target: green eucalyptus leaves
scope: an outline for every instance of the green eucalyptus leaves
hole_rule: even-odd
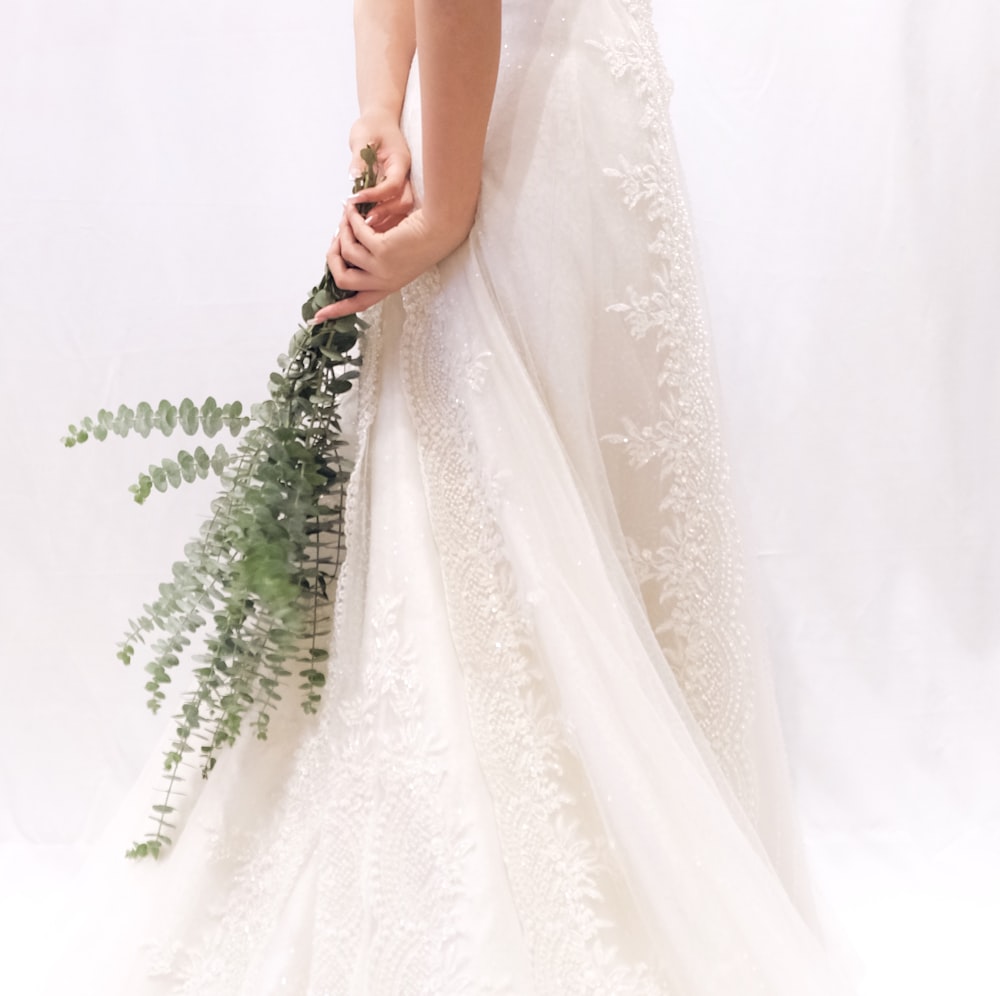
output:
[[[127,852],[129,857],[157,856],[171,841],[175,808],[172,803],[184,766],[197,762],[207,778],[222,747],[233,744],[248,727],[262,740],[285,685],[296,682],[304,711],[315,713],[325,681],[333,590],[345,552],[344,509],[350,467],[338,404],[359,373],[358,340],[366,325],[357,315],[311,325],[318,310],[349,295],[338,288],[328,270],[302,308],[302,322],[269,380],[270,398],[245,412],[238,401],[220,406],[212,397],[199,406],[190,401],[105,410],[69,429],[66,446],[116,436],[182,433],[212,437],[223,431],[239,439],[231,450],[221,443],[211,453],[199,446],[149,467],[131,488],[136,502],[214,473],[223,485],[197,538],[189,543],[153,602],[130,625],[116,656],[127,665],[145,646],[148,706],[155,713],[166,697],[164,687],[197,635],[204,637],[194,660],[195,688],[183,699],[171,744],[164,758],[166,784],[162,801],[153,807],[154,830]],[[365,169],[354,185],[355,194],[377,182],[377,151],[370,147],[363,151]]]

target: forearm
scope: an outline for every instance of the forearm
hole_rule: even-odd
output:
[[[483,150],[496,82],[500,50],[501,0],[414,0],[417,47],[420,61],[425,209],[431,222],[468,229],[472,223],[480,188]]]
[[[381,117],[386,116],[395,122],[399,120],[410,69],[416,46],[415,16],[413,0],[355,0],[354,15],[356,54],[358,103],[361,116]]]
[[[365,219],[356,203],[376,196],[381,188],[391,186],[388,178],[370,191],[359,192],[347,204],[342,222],[327,254],[328,267],[338,286],[355,294],[320,310],[313,322],[324,322],[371,307],[442,260],[465,240],[473,223],[481,184],[484,146],[495,88],[500,54],[501,0],[357,0],[359,89],[362,117],[351,136],[368,143],[382,131],[399,138],[409,162],[408,147],[399,132],[398,123],[412,52],[406,25],[412,26],[420,67],[424,196],[422,205],[411,212],[408,206],[398,222],[374,225],[370,221],[383,206],[381,200]],[[391,127],[386,126],[388,114],[394,115]],[[412,3],[409,22],[405,3]]]

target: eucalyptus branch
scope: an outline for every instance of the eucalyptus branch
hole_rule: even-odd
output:
[[[154,829],[127,852],[130,857],[158,856],[168,844],[181,767],[199,755],[204,777],[212,772],[220,748],[236,743],[248,722],[258,739],[266,739],[271,714],[282,698],[282,689],[297,668],[301,706],[308,713],[316,712],[326,680],[331,597],[345,553],[344,503],[350,468],[338,404],[359,374],[358,343],[366,324],[355,315],[312,325],[317,311],[347,296],[327,271],[302,308],[302,322],[268,382],[270,399],[252,406],[248,416],[238,401],[219,406],[212,397],[198,407],[188,398],[176,406],[167,401],[101,411],[68,428],[65,446],[116,436],[183,433],[213,436],[224,430],[240,440],[233,452],[220,443],[212,455],[200,446],[149,466],[130,490],[140,504],[155,490],[163,492],[215,473],[223,487],[212,503],[212,514],[152,601],[130,625],[116,656],[127,665],[150,639],[146,688],[149,708],[156,713],[167,696],[164,688],[201,629],[207,629],[203,651],[195,656],[194,687],[184,699],[175,720],[175,736],[164,758],[165,784],[162,801],[153,806]],[[364,149],[365,171],[355,183],[355,193],[377,182],[377,150]]]
[[[67,448],[84,443],[92,436],[101,442],[111,434],[123,437],[135,433],[145,438],[155,431],[169,437],[176,427],[191,436],[200,431],[211,438],[225,428],[235,436],[250,423],[250,418],[242,413],[242,403],[238,401],[219,406],[213,397],[208,397],[199,409],[188,397],[176,406],[164,398],[154,410],[150,404],[142,401],[134,410],[122,404],[115,413],[102,408],[95,418],[87,417],[81,420],[80,426],[71,425],[62,441]]]

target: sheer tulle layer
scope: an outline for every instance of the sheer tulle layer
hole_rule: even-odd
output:
[[[358,418],[359,454],[350,497],[348,560],[339,586],[332,671],[319,717],[301,716],[290,697],[267,743],[241,743],[219,765],[199,797],[192,794],[179,842],[156,867],[96,863],[85,886],[92,928],[68,991],[112,993],[591,994],[822,994],[842,991],[813,932],[765,665],[750,638],[686,217],[666,117],[668,89],[642,2],[506,2],[504,56],[490,136],[479,218],[470,241],[440,267],[384,304],[367,339]],[[417,90],[412,84],[406,118],[419,162]],[[135,835],[120,823],[110,831],[122,842]]]

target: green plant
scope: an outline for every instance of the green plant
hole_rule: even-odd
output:
[[[164,689],[199,630],[207,628],[203,651],[194,656],[196,685],[182,702],[172,743],[164,758],[166,785],[162,801],[153,807],[154,830],[127,852],[128,857],[158,856],[171,842],[173,799],[183,767],[196,755],[207,778],[222,747],[233,744],[248,725],[262,740],[286,682],[297,674],[303,710],[315,713],[324,686],[330,627],[329,603],[345,552],[344,505],[350,470],[337,404],[357,376],[360,359],[356,346],[366,324],[356,315],[312,325],[318,310],[350,294],[337,287],[328,269],[302,308],[303,321],[269,381],[270,398],[245,412],[238,401],[220,406],[210,397],[199,407],[189,400],[106,410],[71,427],[63,441],[68,447],[114,435],[185,432],[213,436],[225,429],[240,440],[232,452],[220,443],[211,455],[201,446],[151,466],[130,489],[136,502],[215,473],[223,486],[197,539],[185,546],[186,559],[173,564],[171,579],[160,585],[159,594],[130,625],[116,656],[130,665],[140,644],[149,645],[147,706],[156,713],[166,697]],[[354,193],[376,184],[377,151],[370,147],[362,152],[366,168],[354,184]]]

